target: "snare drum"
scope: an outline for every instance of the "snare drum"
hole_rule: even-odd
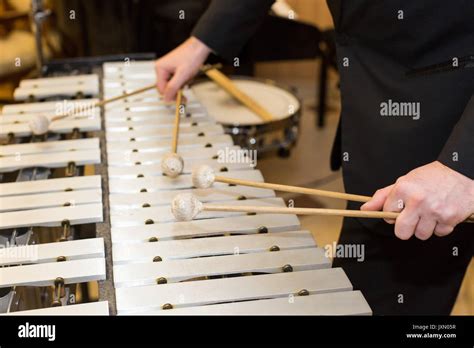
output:
[[[224,126],[226,133],[231,134],[236,144],[249,149],[258,151],[259,155],[262,155],[277,151],[280,156],[285,157],[289,156],[291,147],[296,143],[298,137],[299,121],[301,113],[301,104],[298,98],[287,89],[280,86],[269,80],[263,80],[247,77],[233,77],[232,80],[241,90],[250,96],[275,116],[275,120],[270,122],[264,121],[218,86],[214,82],[207,80],[199,80],[192,84],[192,88],[197,98],[205,107],[211,117]]]

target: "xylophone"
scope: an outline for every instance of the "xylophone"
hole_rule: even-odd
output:
[[[224,152],[245,152],[208,112],[191,87],[183,90],[185,112],[181,113],[176,147],[172,142],[175,125],[175,105],[163,102],[155,89],[102,106],[102,132],[99,111],[89,112],[97,123],[97,128],[86,128],[86,119],[75,119],[75,115],[52,124],[48,136],[32,136],[25,124],[34,112],[49,112],[57,102],[48,101],[11,105],[3,109],[1,133],[10,144],[1,147],[0,166],[2,173],[34,170],[44,175],[39,179],[30,175],[26,180],[0,184],[0,194],[5,202],[0,213],[1,228],[15,237],[14,230],[23,229],[39,235],[44,228],[58,228],[64,232],[59,242],[32,245],[27,239],[20,248],[36,247],[36,258],[8,257],[7,248],[1,250],[0,288],[31,287],[54,287],[54,307],[27,310],[31,314],[107,314],[148,315],[214,314],[361,315],[372,313],[361,292],[355,290],[341,268],[333,268],[323,249],[317,246],[310,231],[302,230],[297,216],[292,214],[248,213],[232,211],[203,211],[194,221],[176,221],[169,206],[177,194],[191,194],[202,202],[241,206],[286,207],[285,202],[271,189],[216,182],[210,187],[196,188],[192,179],[193,169],[205,165],[223,178],[264,183],[264,177],[248,162],[220,156]],[[75,97],[75,103],[86,103],[97,97],[111,98],[148,85],[155,80],[153,61],[136,62],[108,62],[103,65],[102,94],[89,89],[60,89],[61,78],[75,86],[74,77],[39,79],[25,91],[17,93],[19,100],[53,97]],[[99,280],[100,286],[99,301],[72,304],[60,292],[72,284]],[[181,175],[174,178],[163,174],[162,161],[175,147],[184,164]],[[95,238],[75,238],[69,230],[84,224],[94,224]],[[95,165],[98,175],[76,176],[81,167]],[[0,312],[9,312],[13,296],[11,290],[6,301]],[[52,168],[64,168],[65,177],[51,177]],[[100,137],[81,138],[84,132]],[[91,77],[80,76],[81,81],[90,81]],[[10,310],[10,314],[26,313]]]

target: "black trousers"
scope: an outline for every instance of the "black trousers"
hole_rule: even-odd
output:
[[[358,262],[356,258],[335,257],[333,267],[343,267],[353,285],[355,290],[361,290],[372,310],[374,315],[449,315],[454,304],[465,273],[474,253],[474,224],[463,223],[458,226],[452,234],[442,238],[434,236],[426,241],[421,241],[414,237],[407,241],[400,240],[394,236],[393,226],[381,221],[374,222],[361,219],[355,219],[345,218],[339,244],[345,245],[359,244],[365,248],[364,261]]]

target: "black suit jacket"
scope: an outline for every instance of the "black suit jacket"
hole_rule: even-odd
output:
[[[451,61],[455,57],[459,58],[474,54],[474,0],[426,0],[414,1],[392,0],[383,1],[371,0],[328,0],[335,25],[342,95],[342,148],[344,181],[348,192],[372,195],[376,189],[392,184],[398,177],[419,166],[438,160],[470,178],[474,178],[474,67],[411,77],[406,74],[413,69]],[[237,55],[243,45],[253,34],[272,4],[272,0],[214,0],[194,30],[194,35],[211,47],[216,53],[230,60]],[[382,106],[413,102],[419,106],[420,116],[383,116]]]

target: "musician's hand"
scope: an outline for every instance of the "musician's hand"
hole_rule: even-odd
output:
[[[377,191],[371,200],[362,206],[360,210],[368,210],[377,211],[383,209],[384,211],[401,212],[395,221],[386,221],[395,224],[395,235],[399,238],[405,240],[414,235],[419,239],[425,240],[431,237],[433,233],[438,236],[445,236],[451,233],[456,225],[468,218],[474,211],[474,181],[467,177],[453,170],[437,161],[415,169],[398,179],[395,184],[384,188]]]
[[[191,37],[175,49],[156,61],[155,67],[157,78],[157,88],[164,97],[165,101],[171,101],[175,96],[178,90],[189,80],[195,76],[211,51],[211,49],[198,39],[194,37]]]

